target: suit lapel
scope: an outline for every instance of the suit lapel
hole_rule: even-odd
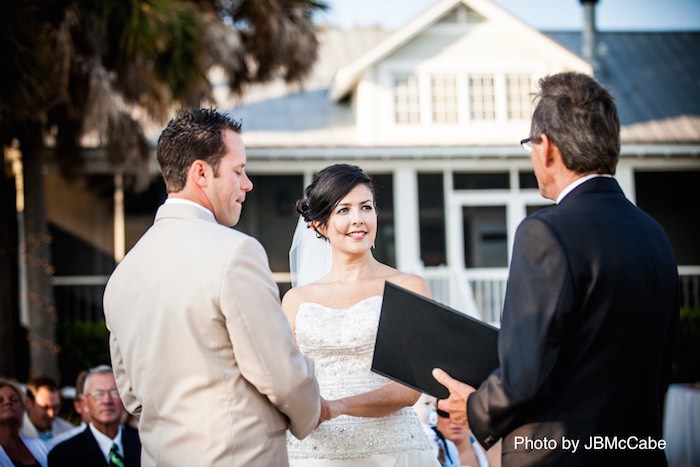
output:
[[[134,430],[123,426],[122,433],[122,443],[125,456],[125,462],[127,467],[140,465],[140,455],[141,447],[137,432]]]
[[[89,425],[79,436],[83,437],[84,442],[82,443],[85,447],[84,456],[87,465],[109,467],[97,441],[91,431]]]

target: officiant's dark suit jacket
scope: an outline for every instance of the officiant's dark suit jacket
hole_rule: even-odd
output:
[[[64,467],[87,466],[96,467],[109,466],[96,440],[89,427],[86,427],[84,431],[71,438],[57,445],[49,452],[48,459],[48,463],[49,467]],[[122,444],[124,452],[125,467],[140,466],[140,460],[141,446],[137,430],[125,426],[122,430]]]
[[[663,450],[643,450],[618,447],[595,449],[607,440],[661,440],[663,399],[670,379],[672,348],[678,324],[679,309],[677,268],[670,242],[658,223],[626,199],[615,178],[597,177],[580,184],[557,205],[547,207],[526,218],[518,228],[515,239],[499,339],[500,366],[468,400],[468,419],[473,432],[486,448],[503,438],[503,466],[540,465],[570,466],[639,465],[666,465]],[[562,438],[580,443],[575,453],[562,449]]]

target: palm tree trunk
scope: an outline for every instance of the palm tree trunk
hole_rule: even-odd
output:
[[[47,375],[59,381],[58,358],[59,347],[56,342],[55,329],[58,319],[54,303],[52,283],[53,267],[50,248],[51,238],[49,233],[45,199],[44,170],[44,152],[40,146],[31,142],[41,141],[40,132],[32,139],[23,139],[22,143],[25,195],[25,220],[28,312],[30,321],[29,330],[30,375]]]
[[[14,238],[13,231],[16,227],[14,187],[6,173],[0,173],[0,324],[0,375],[17,378],[15,370],[15,350],[16,322],[15,313],[17,309],[14,302],[16,298],[14,276],[15,267],[17,259],[17,243]]]

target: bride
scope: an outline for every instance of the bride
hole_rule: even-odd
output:
[[[420,294],[429,295],[428,285],[420,276],[405,274],[376,260],[371,253],[377,231],[377,213],[371,179],[358,167],[338,163],[319,172],[305,191],[305,198],[296,203],[302,218],[290,254],[294,287],[284,296],[282,304],[301,352],[314,359],[322,395],[329,403],[329,419],[302,441],[288,436],[288,449],[291,466],[405,466],[439,466],[420,422],[411,406],[417,401],[420,393],[373,373],[370,370],[385,281],[391,282]],[[310,278],[308,269],[322,271],[319,278]],[[333,261],[324,263],[330,252]]]

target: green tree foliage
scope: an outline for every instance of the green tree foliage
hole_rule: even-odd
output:
[[[176,107],[211,104],[212,86],[207,77],[214,66],[222,69],[233,92],[242,93],[246,84],[281,76],[289,82],[302,80],[316,59],[318,44],[311,18],[314,11],[326,8],[324,2],[307,0],[17,0],[0,3],[0,59],[3,64],[4,85],[0,88],[0,140],[5,147],[17,142],[22,153],[25,177],[29,314],[31,322],[29,333],[31,374],[45,373],[58,378],[57,347],[55,343],[56,312],[53,303],[50,244],[44,200],[43,171],[50,155],[66,177],[81,176],[83,165],[82,143],[86,135],[103,148],[112,165],[126,172],[141,173],[150,149],[143,129],[149,124],[163,124]],[[9,290],[13,286],[8,274],[0,274],[0,290]],[[0,179],[0,190],[6,189],[11,179],[5,174]],[[0,350],[0,359],[13,353]],[[16,306],[2,300],[0,307]],[[8,316],[7,310],[0,310],[0,318]],[[1,228],[9,229],[12,224],[6,222]],[[0,234],[0,240],[14,237]]]

